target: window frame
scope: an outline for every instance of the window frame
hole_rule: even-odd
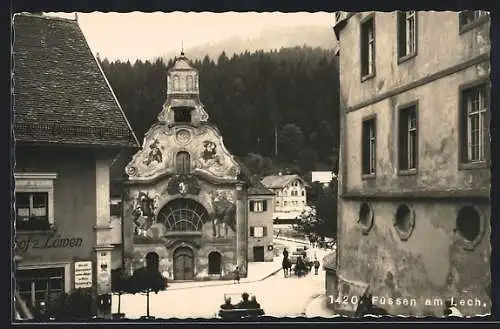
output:
[[[360,51],[360,75],[361,83],[372,78],[376,76],[376,35],[375,14],[371,13],[363,17],[360,21],[359,29]],[[372,28],[372,36],[373,36],[372,40],[368,40],[368,59],[367,57],[368,63],[367,62],[368,71],[371,67],[371,72],[364,74],[363,69],[363,65],[364,33],[363,35],[364,30],[363,27],[371,21]],[[371,51],[372,61],[371,66],[369,60],[370,52],[369,45],[371,41],[372,46]]]
[[[267,231],[267,226],[250,226],[249,232],[249,236],[255,238],[263,238],[268,236]],[[262,229],[262,235],[260,236],[256,236],[255,234],[256,228],[261,229]]]
[[[398,133],[397,138],[398,138],[396,151],[397,153],[397,169],[398,175],[402,176],[409,175],[415,175],[418,173],[419,157],[419,153],[420,129],[419,125],[420,121],[419,114],[419,104],[418,100],[414,100],[414,101],[407,103],[401,105],[397,107],[397,131]],[[416,126],[416,149],[415,164],[414,168],[403,168],[400,160],[401,152],[402,152],[401,143],[402,142],[400,138],[401,134],[402,123],[401,123],[403,112],[409,110],[407,109],[414,108],[415,112]],[[407,145],[409,141],[409,129],[407,123],[406,128],[406,137],[405,141]],[[406,148],[406,157],[408,158],[409,154],[408,152],[408,148]],[[405,115],[406,122],[408,121]]]
[[[57,178],[57,173],[28,173],[18,172],[14,173],[15,183],[15,193],[47,193],[48,197],[47,203],[48,207],[47,212],[47,217],[49,224],[49,230],[20,230],[16,228],[16,233],[22,233],[29,234],[38,233],[53,232],[55,228],[54,203],[54,182]],[[15,214],[15,223],[16,227],[17,219],[17,213]]]
[[[490,124],[492,119],[490,118],[491,112],[491,83],[488,77],[484,77],[474,81],[460,85],[458,93],[458,121],[459,125],[458,142],[458,169],[461,170],[482,169],[486,168],[490,165],[491,157],[491,139],[487,140],[484,146],[485,157],[484,160],[471,162],[468,160],[469,150],[469,122],[468,115],[464,106],[464,95],[466,91],[484,86],[485,90],[485,102],[487,107],[484,113],[486,122],[486,135],[491,136]]]
[[[267,211],[267,200],[261,199],[257,200],[249,200],[249,208],[250,212],[262,213]],[[261,205],[260,209],[256,209],[256,205]],[[259,208],[258,206],[257,208]]]
[[[361,140],[361,171],[362,179],[371,179],[376,177],[377,169],[377,114],[372,114],[367,116],[362,119]],[[374,126],[374,156],[373,173],[365,173],[365,167],[364,163],[365,161],[364,157],[365,141],[365,126],[369,121],[373,122]],[[371,142],[372,138],[370,136],[369,140],[368,148],[371,149]],[[370,163],[372,157],[369,151]]]
[[[62,289],[64,293],[69,293],[74,287],[74,279],[72,283],[71,271],[72,267],[72,263],[64,262],[56,262],[48,264],[24,265],[18,265],[16,270],[22,271],[31,270],[36,270],[58,268],[63,268],[64,277],[62,278],[63,284],[63,289]],[[15,278],[15,279],[17,283],[17,278]]]
[[[408,60],[417,56],[418,50],[418,15],[416,10],[411,11],[397,11],[396,15],[397,45],[397,61],[398,65]],[[408,41],[408,25],[407,27],[408,20],[408,16],[407,16],[409,12],[413,12],[414,25],[413,44],[414,48],[412,52],[407,52],[406,48]],[[405,35],[405,41],[404,46],[401,42],[402,35],[403,31]],[[403,47],[405,48],[405,54],[401,56],[401,52]],[[401,23],[404,18],[404,31],[402,28]],[[401,16],[404,15],[404,17]]]
[[[477,27],[489,21],[490,15],[488,11],[482,10],[462,10],[464,11],[460,11],[457,15],[458,19],[459,35],[461,35],[467,32],[472,30]],[[477,13],[475,12],[482,13],[482,14],[473,21],[465,24],[463,22],[463,18],[465,13],[468,13],[466,12],[470,12]]]

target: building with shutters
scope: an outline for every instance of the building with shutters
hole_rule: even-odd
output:
[[[209,117],[199,97],[198,72],[182,52],[167,72],[167,96],[156,122],[145,135],[142,149],[136,153],[125,168],[127,177],[124,183],[123,212],[123,253],[125,268],[130,274],[134,269],[145,265],[146,259],[154,260],[161,273],[170,280],[199,280],[231,278],[237,265],[243,278],[247,273],[248,247],[248,181],[242,177],[240,165],[225,147],[222,136],[216,126],[208,121]]]
[[[77,21],[73,20],[32,14],[15,14],[13,20],[14,39],[13,48],[14,105],[13,109],[15,148],[15,219],[15,284],[18,298],[35,307],[43,301],[50,309],[52,301],[60,295],[79,288],[89,289],[101,296],[110,293],[111,252],[115,251],[110,233],[113,229],[110,219],[109,196],[109,169],[112,159],[124,149],[139,148],[138,142],[98,62],[91,51]]]
[[[369,286],[373,296],[389,298],[416,298],[416,305],[397,303],[376,305],[395,315],[444,315],[442,306],[426,303],[426,298],[457,299],[472,301],[458,307],[463,315],[489,314],[491,305],[490,244],[490,141],[489,137],[490,89],[490,21],[488,13],[481,11],[445,12],[421,11],[338,13],[334,29],[340,46],[341,119],[337,259],[327,279],[339,289],[326,289],[350,297]]]
[[[268,189],[258,180],[254,180],[252,185],[248,188],[248,225],[249,229],[248,246],[248,262],[254,262],[273,261],[274,257],[273,235],[273,211],[274,193]]]

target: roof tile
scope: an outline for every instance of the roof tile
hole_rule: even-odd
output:
[[[14,119],[16,141],[130,147],[139,147],[138,142],[114,94],[76,21],[72,20],[28,14],[15,14],[14,19]]]

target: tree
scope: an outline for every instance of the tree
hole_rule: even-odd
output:
[[[317,159],[317,152],[310,147],[307,147],[300,151],[298,158],[298,164],[301,169],[302,173],[306,173],[314,170],[316,165]]]
[[[317,230],[321,223],[321,219],[317,215],[317,210],[315,206],[306,206],[301,213],[297,216],[295,224],[292,225],[295,231],[303,233],[307,235],[313,233],[318,233]]]
[[[285,161],[293,162],[297,160],[297,156],[303,146],[304,141],[304,137],[301,128],[297,125],[293,123],[289,123],[282,127],[279,138],[279,142],[280,146],[279,149],[279,153]]]
[[[147,267],[142,267],[134,271],[133,275],[126,282],[127,290],[134,294],[137,293],[145,293],[147,298],[146,300],[147,304],[147,313],[146,318],[151,318],[150,313],[150,292],[155,292],[155,294],[162,290],[166,290],[166,280],[158,270],[158,269],[153,266],[145,266]]]

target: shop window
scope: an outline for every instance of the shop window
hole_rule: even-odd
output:
[[[37,309],[43,301],[49,309],[52,303],[65,291],[64,281],[65,277],[65,267],[55,267],[53,268],[29,269],[21,269],[16,271],[16,285],[19,293],[25,302],[30,306]]]

